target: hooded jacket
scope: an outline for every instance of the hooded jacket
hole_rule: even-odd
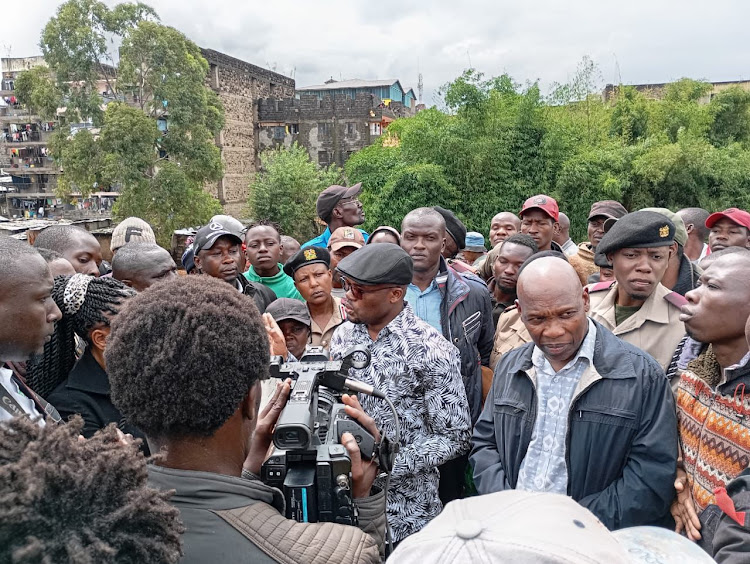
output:
[[[469,405],[472,425],[476,422],[482,408],[482,384],[481,365],[488,366],[493,346],[494,329],[490,296],[486,286],[478,276],[467,274],[461,275],[447,265],[446,261],[441,257],[439,270],[436,279],[442,295],[440,311],[442,333],[445,338],[459,349],[461,361],[461,372]]]

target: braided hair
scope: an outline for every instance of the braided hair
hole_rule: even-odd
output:
[[[0,521],[0,562],[29,563],[65,562],[75,564],[96,563],[175,563],[181,555],[180,536],[184,530],[178,511],[168,501],[171,494],[148,487],[146,463],[136,444],[123,445],[118,438],[115,424],[110,425],[83,442],[78,440],[84,422],[77,415],[69,424],[40,426],[28,417],[18,417],[0,426]]]
[[[49,342],[45,344],[44,353],[28,362],[27,382],[30,387],[45,399],[67,376],[77,360],[75,335],[91,346],[90,331],[99,326],[109,326],[110,318],[117,313],[122,302],[135,294],[133,290],[121,282],[112,278],[95,278],[81,273],[71,276],[60,276],[56,277],[52,295],[63,315],[61,320],[57,322],[55,332]]]

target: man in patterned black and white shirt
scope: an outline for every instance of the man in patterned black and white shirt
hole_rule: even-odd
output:
[[[371,363],[366,369],[350,369],[350,376],[371,385],[385,393],[397,409],[401,425],[400,450],[395,460],[388,496],[387,514],[395,543],[420,530],[443,509],[438,494],[438,466],[468,451],[471,431],[468,404],[461,375],[458,350],[429,325],[417,317],[410,306],[404,302],[406,287],[412,280],[413,264],[408,254],[396,245],[384,243],[364,247],[341,261],[338,266],[346,293],[343,303],[349,319],[334,332],[330,347],[331,358],[340,358],[354,345],[367,345],[371,353]],[[364,409],[387,435],[394,437],[394,423],[390,408],[381,400],[366,395],[360,400]]]

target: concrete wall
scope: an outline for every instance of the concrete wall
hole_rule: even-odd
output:
[[[259,149],[263,150],[280,146],[289,147],[294,141],[308,149],[312,161],[322,165],[333,164],[343,165],[352,153],[371,144],[378,136],[371,133],[370,123],[382,123],[384,117],[392,119],[408,115],[408,110],[398,103],[393,103],[387,108],[380,108],[380,99],[370,94],[358,94],[355,99],[326,96],[321,100],[315,95],[302,94],[299,99],[262,99],[258,101],[258,112],[259,128],[258,135]]]
[[[295,84],[293,79],[212,50],[202,48],[202,53],[209,63],[210,69],[207,81],[209,86],[217,92],[224,106],[225,112],[225,126],[216,141],[219,148],[224,166],[224,176],[218,183],[206,187],[207,191],[219,199],[227,212],[239,216],[247,201],[249,193],[249,185],[258,165],[257,152],[258,145],[255,133],[257,126],[256,103],[259,98],[278,97],[290,97],[294,95]]]

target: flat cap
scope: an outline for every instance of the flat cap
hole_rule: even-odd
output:
[[[618,219],[628,213],[626,208],[619,202],[612,200],[602,200],[604,201],[599,201],[592,204],[588,217],[589,221],[595,217],[604,217],[608,219],[613,218]]]
[[[675,226],[674,240],[679,244],[684,247],[687,242],[688,238],[687,230],[681,217],[677,214],[666,208],[644,208],[640,211],[652,211],[661,214],[669,219]]]
[[[383,284],[406,285],[411,283],[413,275],[413,263],[411,257],[400,247],[391,243],[384,243],[373,245],[367,245],[343,259],[339,263],[337,269],[343,276],[361,285],[378,285]]]
[[[308,309],[304,302],[297,299],[285,298],[279,298],[267,306],[265,313],[269,313],[274,319],[278,323],[285,320],[292,320],[297,321],[307,326],[311,326],[311,320]]]
[[[316,210],[319,218],[326,223],[330,223],[331,215],[333,210],[341,199],[353,197],[359,194],[363,188],[360,182],[350,187],[346,187],[338,185],[334,185],[330,186],[321,192],[316,201]]]
[[[438,206],[434,206],[434,210],[441,214],[444,218],[446,225],[446,230],[456,243],[458,249],[463,249],[465,246],[465,242],[467,230],[465,225],[457,217],[452,211]]]
[[[607,231],[597,246],[597,250],[605,255],[624,248],[645,248],[665,246],[670,246],[674,242],[675,224],[659,212],[639,210],[628,214],[619,219],[608,219],[604,226]]]
[[[321,263],[326,265],[330,269],[330,254],[328,250],[322,247],[307,247],[299,251],[289,258],[284,265],[283,270],[287,275],[293,277],[295,272],[302,267],[312,264]]]

